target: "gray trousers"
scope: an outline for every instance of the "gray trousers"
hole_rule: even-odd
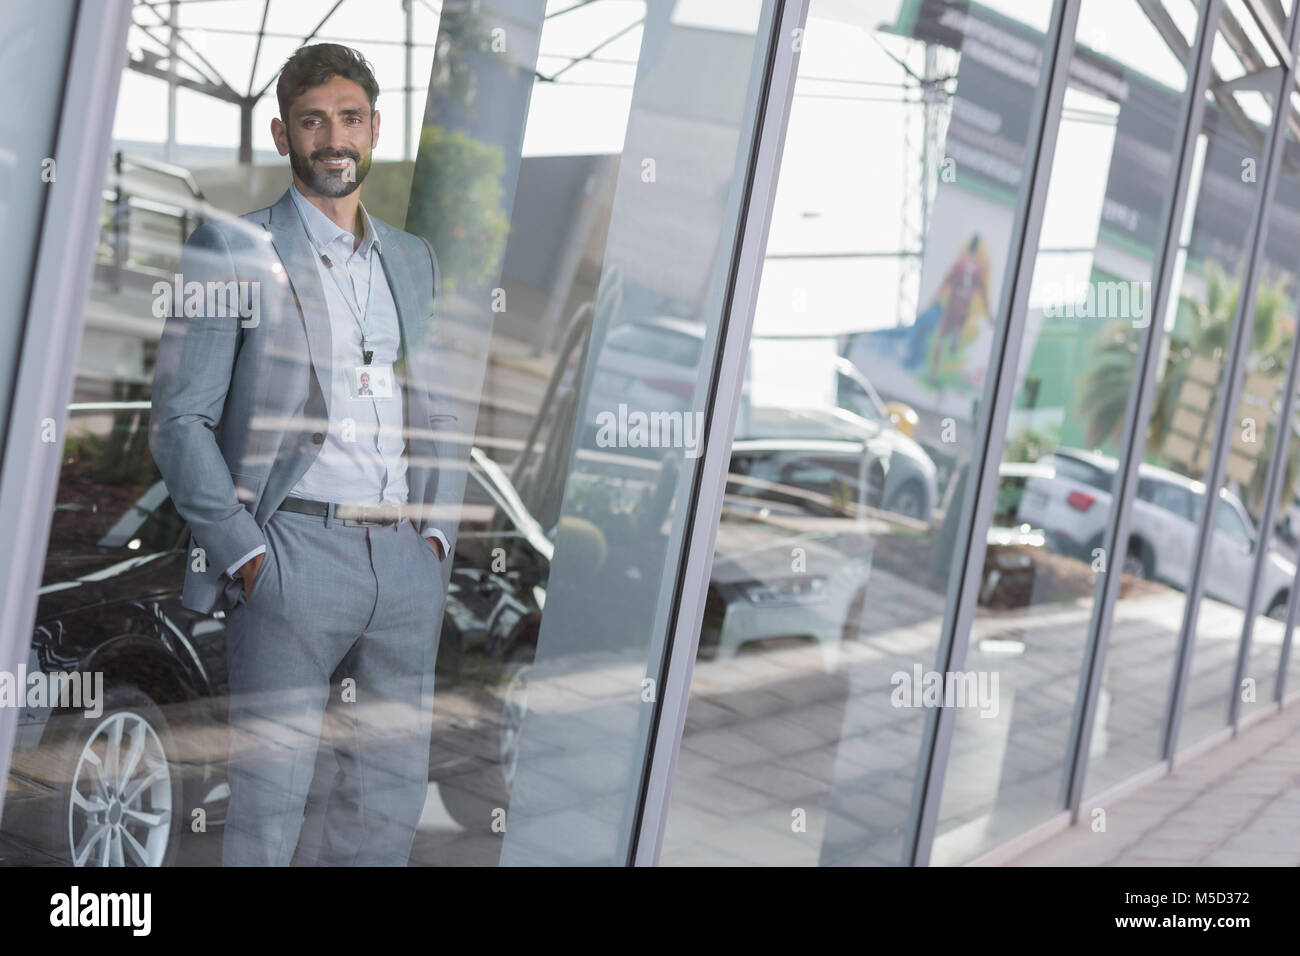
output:
[[[407,520],[391,526],[360,526],[280,511],[266,524],[267,553],[249,596],[227,614],[231,793],[223,844],[224,866],[289,865],[297,850],[305,812],[314,817],[310,847],[304,847],[307,862],[329,865],[406,865],[427,792],[436,631],[443,604],[440,560],[432,547]],[[329,780],[314,783],[321,744],[330,747]]]

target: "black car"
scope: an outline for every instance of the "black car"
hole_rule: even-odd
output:
[[[89,716],[84,706],[22,707],[1,828],[24,862],[50,861],[83,865],[165,865],[176,862],[184,829],[200,833],[223,823],[229,790],[225,779],[227,692],[224,614],[198,614],[180,605],[189,533],[156,474],[140,495],[127,499],[132,482],[114,482],[79,463],[103,461],[105,457],[69,440],[26,672],[102,677],[102,698]],[[431,745],[430,780],[447,782],[441,792],[447,811],[462,825],[481,825],[484,798],[504,806],[523,712],[524,673],[532,659],[551,544],[521,506],[497,465],[476,449],[471,455],[460,539],[449,585],[436,667],[438,688]]]
[[[121,451],[69,439],[28,664],[29,672],[103,674],[103,710],[89,718],[72,706],[22,709],[1,830],[19,845],[20,858],[86,865],[167,865],[175,862],[190,834],[221,826],[229,793],[225,777],[227,692],[224,615],[190,612],[179,601],[187,560],[188,531],[144,451],[135,474],[103,475],[97,463],[120,459]],[[476,447],[472,451],[437,656],[429,774],[449,815],[467,830],[487,830],[493,808],[507,807],[527,708],[527,680],[536,650],[554,543],[571,516],[544,530],[501,467]],[[829,646],[853,634],[870,565],[870,541],[854,519],[828,520],[820,495],[756,480],[739,461],[732,467],[746,488],[729,487],[707,601],[700,654],[708,658],[797,636]],[[645,590],[621,568],[606,569],[606,581],[625,580],[627,592],[593,594],[591,599],[629,602]],[[646,498],[670,503],[665,474],[651,470],[641,483]],[[814,573],[790,574],[792,542],[805,550]],[[663,516],[654,507],[637,513],[657,515],[625,531],[631,537],[653,533]],[[635,550],[610,541],[610,559]]]

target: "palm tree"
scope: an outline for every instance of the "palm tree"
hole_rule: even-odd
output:
[[[1168,434],[1180,394],[1194,357],[1198,356],[1222,365],[1229,345],[1232,324],[1240,294],[1240,281],[1231,278],[1213,261],[1206,268],[1206,295],[1203,302],[1183,298],[1187,319],[1183,327],[1175,329],[1168,338],[1166,358],[1150,420],[1146,446],[1149,454],[1158,454]],[[1097,358],[1082,379],[1078,406],[1087,423],[1085,433],[1091,447],[1120,443],[1127,410],[1128,396],[1138,358],[1140,331],[1129,322],[1114,322],[1102,329],[1094,342]],[[1289,279],[1285,275],[1261,281],[1255,300],[1250,354],[1247,360],[1247,372],[1278,376],[1285,370],[1289,355],[1292,324],[1285,319],[1290,311],[1286,288]]]

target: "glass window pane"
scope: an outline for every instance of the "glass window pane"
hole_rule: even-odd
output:
[[[1295,481],[1297,446],[1278,442],[1281,406],[1297,321],[1297,279],[1292,256],[1298,238],[1293,210],[1300,199],[1300,178],[1296,164],[1300,149],[1293,133],[1288,134],[1256,291],[1241,397],[1231,425],[1229,455],[1205,577],[1205,594],[1198,617],[1196,642],[1179,743],[1182,748],[1222,725],[1227,709],[1227,694],[1240,694],[1242,716],[1273,701],[1287,605],[1296,574],[1294,541],[1288,539],[1287,514],[1293,495],[1284,493],[1258,581],[1258,607],[1244,680],[1250,683],[1236,689],[1230,685],[1245,621],[1244,609],[1262,536],[1261,522],[1272,460],[1279,452],[1289,455],[1282,479],[1284,489]],[[1288,99],[1288,112],[1295,117],[1295,97]]]
[[[959,528],[978,412],[1005,287],[1017,201],[1032,153],[1028,120],[1040,83],[1050,5],[850,4],[812,0],[749,355],[746,398],[741,408],[662,856],[664,863],[901,864],[908,844],[929,674],[935,663]]]
[[[51,166],[59,115],[59,108],[76,4],[65,1],[38,5],[6,3],[1,11],[6,29],[0,40],[0,74],[9,89],[23,89],[31,98],[23,110],[10,110],[0,122],[7,148],[0,150],[0,230],[9,254],[0,258],[0,283],[9,291],[0,307],[0,410],[0,441],[9,421],[9,399],[28,302],[28,294],[45,201],[57,180],[57,170]]]
[[[1001,457],[998,491],[1033,467],[1014,512],[1008,508],[990,530],[985,576],[965,664],[966,671],[997,676],[1000,706],[992,711],[959,708],[932,859],[937,863],[962,863],[1063,810],[1077,694],[1099,572],[1105,569],[1102,539],[1113,512],[1116,458],[1137,361],[1137,342],[1150,317],[1150,295],[1175,163],[1176,121],[1185,80],[1184,70],[1137,0],[1084,0],[1034,273],[1017,392]],[[1148,35],[1157,50],[1155,77],[1136,58],[1118,61],[1087,40],[1103,15],[1109,36]],[[1162,483],[1146,476],[1139,498],[1169,497]]]
[[[184,87],[169,124],[166,80],[155,75],[170,29],[140,5],[119,105],[99,246],[38,613],[31,671],[102,666],[106,707],[95,721],[40,709],[24,712],[4,822],[34,859],[172,863],[626,863],[686,525],[776,6],[515,0],[390,6],[343,0],[316,38],[352,47],[370,62],[378,89],[374,120],[362,72],[343,56],[323,83],[288,90],[290,162],[278,152],[276,74],[313,26],[296,5],[272,4],[254,69],[261,0],[180,5]],[[197,90],[190,55],[262,95],[247,113],[254,133],[241,163],[239,106]],[[121,795],[96,792],[94,763],[133,751],[141,758]],[[836,495],[842,474],[836,456],[811,448],[806,466]],[[126,840],[107,817],[124,800],[137,810]],[[798,596],[754,582],[753,599],[779,605]],[[204,833],[187,832],[194,809],[207,815]],[[652,442],[637,415],[657,411]],[[404,34],[413,40],[409,98]],[[440,559],[437,533],[455,550]]]
[[[1126,553],[1122,556],[1125,577],[1114,613],[1091,748],[1086,792],[1100,792],[1159,760],[1170,691],[1172,669],[1205,498],[1204,487],[1227,348],[1249,239],[1267,127],[1246,114],[1234,98],[1211,86],[1198,142],[1173,283],[1178,292],[1166,316],[1156,391],[1140,474],[1167,483],[1190,500],[1191,519],[1139,499],[1134,504]],[[1193,683],[1202,686],[1218,727],[1226,720],[1226,698],[1236,641],[1229,638],[1232,649],[1219,652],[1220,641],[1193,656]],[[1229,45],[1221,28],[1215,35],[1215,48]]]

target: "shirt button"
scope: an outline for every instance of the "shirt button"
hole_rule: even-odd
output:
[[[323,433],[317,432],[312,434],[311,439],[312,443],[318,445],[323,444],[325,437]]]

